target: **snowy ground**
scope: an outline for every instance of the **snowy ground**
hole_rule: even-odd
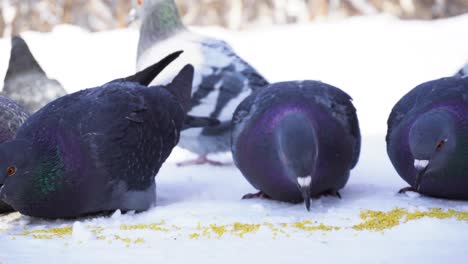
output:
[[[194,29],[200,32],[225,39],[271,81],[299,79],[318,79],[342,88],[352,96],[358,110],[363,136],[363,146],[360,161],[348,184],[342,191],[343,200],[328,197],[313,201],[311,212],[307,212],[302,204],[296,205],[264,200],[239,200],[243,194],[255,191],[234,167],[220,168],[206,166],[178,168],[173,163],[189,156],[186,152],[176,149],[157,177],[158,206],[145,213],[90,218],[66,221],[48,221],[12,214],[0,217],[0,263],[60,263],[64,261],[71,263],[102,262],[125,263],[138,259],[138,263],[291,263],[315,261],[358,263],[461,263],[468,255],[465,244],[468,239],[468,203],[427,198],[416,194],[396,195],[397,191],[406,185],[395,172],[386,155],[384,138],[387,118],[392,106],[403,94],[421,82],[453,74],[468,60],[468,15],[435,22],[403,22],[387,17],[356,18],[337,22],[278,27],[246,32],[229,32],[215,28]],[[92,34],[64,25],[50,34],[28,33],[24,35],[33,52],[49,75],[61,81],[69,92],[98,85],[115,78],[134,73],[137,31],[133,29]],[[6,72],[9,54],[9,39],[0,39],[0,73]]]

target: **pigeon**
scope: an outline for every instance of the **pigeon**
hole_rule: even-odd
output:
[[[468,76],[468,63],[464,65],[465,66],[461,68],[454,76],[455,77],[461,77]]]
[[[232,123],[233,128],[231,149],[235,163],[247,180],[261,192],[244,196],[244,198],[265,197],[276,200],[294,203],[305,202],[306,209],[310,211],[310,202],[311,198],[323,195],[333,195],[341,197],[338,191],[346,185],[350,175],[350,171],[358,163],[361,141],[360,131],[356,111],[351,101],[351,97],[340,89],[318,81],[292,81],[272,84],[265,88],[257,90],[244,100],[237,108],[233,116]]]
[[[0,143],[12,140],[15,136],[16,132],[21,125],[29,118],[29,113],[21,106],[17,103],[10,99],[2,96],[0,96]],[[0,214],[8,213],[14,211],[11,207],[4,203],[5,202],[0,201]]]
[[[468,168],[468,115],[468,78],[448,77],[427,82],[419,85],[402,97],[393,108],[388,119],[388,129],[386,139],[388,155],[397,173],[411,186],[400,190],[400,193],[408,191],[418,192],[424,195],[450,199],[468,199],[468,176],[466,172]]]
[[[101,86],[84,90],[56,99],[32,115],[18,130],[15,140],[0,144],[0,198],[24,215],[46,218],[70,218],[99,213],[106,213],[119,209],[123,211],[145,211],[155,203],[155,177],[164,162],[178,142],[181,130],[196,126],[211,125],[218,125],[218,121],[207,118],[200,118],[186,115],[190,100],[193,66],[187,65],[174,78],[172,82],[164,86],[148,86],[157,74],[181,53],[177,51],[150,67],[129,77],[112,81]]]
[[[179,163],[178,166],[199,164],[224,165],[230,164],[209,159],[206,155],[230,151],[231,118],[236,106],[253,91],[268,85],[267,80],[263,77],[250,65],[236,54],[232,48],[224,41],[193,33],[184,26],[181,20],[174,0],[141,0],[138,13],[142,21],[138,46],[137,61],[137,69],[141,69],[159,59],[170,50],[175,48],[184,50],[184,53],[178,61],[170,66],[167,71],[157,78],[170,80],[172,73],[178,71],[184,64],[189,63],[193,64],[195,68],[195,74],[193,86],[190,114],[215,118],[221,121],[220,126],[195,129],[182,132],[179,147],[190,151],[198,156],[195,160],[191,160]]]
[[[8,69],[4,81],[4,85],[2,95],[8,97],[24,106],[29,112],[34,113],[48,103],[66,94],[66,92],[62,86],[57,80],[49,79],[44,71],[35,59],[25,41],[19,36],[14,36],[11,41],[12,45]]]

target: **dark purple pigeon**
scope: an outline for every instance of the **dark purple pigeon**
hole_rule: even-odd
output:
[[[351,170],[357,163],[360,151],[360,131],[355,109],[351,102],[350,96],[337,88],[318,81],[303,81],[299,82],[285,82],[273,84],[257,91],[248,97],[238,106],[233,117],[232,151],[235,163],[246,178],[260,193],[253,195],[248,195],[244,198],[259,196],[267,197],[277,200],[295,203],[305,201],[306,208],[310,211],[310,198],[326,194],[339,195],[338,190],[344,187],[348,180]]]
[[[16,132],[21,125],[26,121],[29,115],[25,109],[17,103],[10,99],[2,96],[0,96],[0,143],[3,143],[7,141],[12,140],[15,136]],[[11,207],[0,201],[0,214],[6,213],[14,211]]]
[[[394,107],[388,119],[387,146],[387,152],[392,163],[398,173],[411,187],[405,188],[399,192],[414,191],[430,196],[453,199],[468,199],[468,77],[448,77],[424,83],[418,86],[405,95]]]
[[[168,85],[147,87],[158,74],[182,52],[176,52],[150,67],[132,76],[112,81],[99,87],[83,90],[60,98],[48,104],[30,117],[18,130],[15,140],[0,145],[0,186],[0,197],[20,213],[36,217],[53,218],[66,218],[116,210],[126,211],[131,210],[140,211],[147,210],[155,201],[155,177],[161,166],[178,142],[181,129],[195,126],[214,125],[219,123],[209,119],[186,116],[190,104],[193,75],[193,66],[186,65]]]

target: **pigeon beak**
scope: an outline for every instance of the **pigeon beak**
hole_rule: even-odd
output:
[[[418,192],[420,189],[420,185],[422,177],[422,175],[424,175],[427,169],[429,164],[429,160],[419,160],[415,159],[414,164],[414,166],[418,173],[417,174],[415,180],[415,187]]]
[[[310,189],[309,187],[302,187],[301,190],[302,197],[304,198],[305,206],[308,212],[309,211],[310,211],[311,200]]]
[[[0,177],[0,193],[3,188],[4,184],[6,180],[6,177],[3,177],[1,174]]]
[[[414,166],[416,170],[421,171],[426,169],[429,164],[429,160],[421,160],[415,159],[414,162]]]
[[[297,178],[298,184],[300,188],[302,196],[304,200],[307,211],[310,211],[311,199],[310,188],[311,180],[311,176],[307,176],[305,177],[299,177]]]

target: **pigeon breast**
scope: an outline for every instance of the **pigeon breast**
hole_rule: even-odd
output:
[[[315,137],[318,156],[312,177],[311,194],[318,195],[328,190],[338,190],[346,184],[349,176],[349,172],[357,163],[360,147],[360,133],[355,110],[350,101],[350,97],[339,89],[319,82],[309,81],[302,82],[289,82],[273,84],[252,94],[239,105],[233,117],[232,150],[235,163],[249,182],[256,188],[264,192],[274,199],[293,202],[299,202],[302,198],[297,185],[296,177],[306,175],[291,175],[288,159],[292,162],[302,157],[292,157],[293,153],[286,154],[281,151],[281,144],[301,142],[294,138],[278,140],[278,135],[289,135],[283,133],[282,123],[288,124],[288,119],[302,120],[305,124],[303,131],[308,128],[311,130],[308,137]],[[308,145],[309,138],[304,138],[304,148]],[[306,153],[303,149],[297,148],[297,153]]]

